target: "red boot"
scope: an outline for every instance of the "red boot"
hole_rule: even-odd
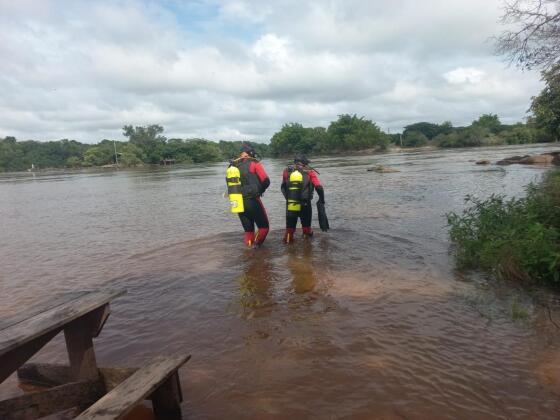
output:
[[[265,240],[268,234],[269,230],[269,228],[259,228],[256,235],[255,234],[254,242],[254,246],[261,246],[262,244]]]
[[[255,236],[254,232],[245,232],[244,237],[245,246],[252,247],[255,241]]]
[[[286,228],[286,230],[284,236],[283,241],[285,244],[289,244],[293,242],[294,241],[294,237],[295,229],[293,228]]]
[[[304,238],[311,238],[313,235],[313,231],[311,227],[303,227],[302,229]]]

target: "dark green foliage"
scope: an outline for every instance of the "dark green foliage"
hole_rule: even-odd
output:
[[[29,169],[33,165],[36,167],[62,167],[66,165],[66,161],[73,157],[80,159],[88,146],[77,142],[73,140],[64,139],[59,141],[42,142],[32,141],[17,142],[14,137],[7,137],[0,140],[0,171],[15,171]]]
[[[485,114],[475,121],[468,127],[461,127],[455,128],[447,134],[440,134],[433,139],[436,146],[444,148],[454,148],[498,145],[505,144],[524,144],[551,141],[551,137],[546,135],[544,131],[538,128],[532,122],[525,124],[519,123],[512,125],[505,125],[501,124],[497,116],[493,114]]]
[[[501,132],[500,136],[504,139],[505,143],[512,145],[517,144],[531,143],[535,143],[539,141],[542,136],[538,129],[532,126],[528,125],[520,124],[516,124]]]
[[[163,155],[168,158],[175,158],[177,162],[192,162],[196,163],[209,162],[213,162],[223,160],[224,158],[218,144],[204,139],[189,139],[185,140],[177,139],[171,139],[166,145],[163,150]]]
[[[422,122],[411,124],[406,126],[402,136],[406,137],[409,133],[414,132],[420,133],[424,135],[428,140],[431,140],[437,136],[441,134],[450,134],[453,130],[452,122],[446,121],[441,124],[442,125],[426,122]]]
[[[70,167],[71,168],[101,166],[115,163],[115,147],[117,153],[119,166],[127,167],[136,166],[145,163],[159,163],[164,159],[174,159],[176,163],[196,163],[222,161],[238,156],[242,144],[251,144],[255,149],[260,157],[267,156],[269,146],[261,143],[234,141],[222,141],[218,143],[203,139],[173,139],[167,140],[163,135],[163,129],[159,124],[146,127],[124,126],[124,132],[129,138],[129,142],[118,142],[111,140],[103,140],[95,145],[82,144],[73,140],[64,140],[48,142],[25,141],[20,143],[13,137],[0,138],[0,171],[19,171],[29,169],[32,165],[37,169]]]
[[[403,147],[419,147],[424,146],[428,144],[428,137],[422,133],[418,131],[405,131],[405,134],[403,136]]]
[[[307,154],[312,151],[315,145],[311,140],[312,139],[311,132],[313,129],[304,127],[298,123],[291,123],[289,124],[285,124],[279,132],[275,133],[271,139],[271,151],[275,156],[299,153],[303,153]]]
[[[390,141],[387,135],[381,131],[377,125],[370,120],[368,120],[363,117],[359,118],[355,115],[344,114],[339,116],[338,120],[331,123],[327,129],[327,141],[329,145],[329,150],[334,151],[360,150],[372,148],[386,149]]]
[[[130,125],[125,125],[123,128],[123,135],[129,138],[129,142],[139,147],[143,152],[146,157],[148,163],[159,163],[164,152],[164,147],[167,140],[162,134],[165,129],[159,125],[151,125],[146,127],[140,126],[134,127]]]
[[[447,216],[451,239],[456,245],[455,251],[459,268],[479,268],[504,278],[531,282],[552,283],[560,285],[560,172],[550,172],[539,185],[529,185],[526,198],[506,200],[503,196],[493,196],[483,201],[467,196],[467,203],[472,204],[460,215],[451,212]]]
[[[471,126],[457,129],[449,134],[441,134],[434,138],[434,143],[439,147],[448,148],[473,147],[487,145],[493,145],[504,144],[505,140],[498,136],[495,136],[489,128],[474,123]]]
[[[298,123],[285,124],[280,131],[273,135],[270,146],[271,152],[275,157],[300,153],[309,154],[313,152],[320,153],[328,153],[376,148],[385,150],[390,142],[390,137],[381,131],[375,123],[362,117],[359,118],[355,115],[344,114],[339,116],[338,120],[332,122],[327,129],[320,127],[310,128]]]
[[[560,64],[550,70],[542,73],[542,78],[546,84],[545,88],[536,96],[532,98],[531,110],[534,115],[534,120],[537,126],[545,131],[551,138],[551,140],[556,141],[560,140]]]
[[[491,133],[496,134],[502,130],[502,125],[497,115],[495,114],[484,114],[476,120],[472,122],[472,127],[476,127],[488,130]]]

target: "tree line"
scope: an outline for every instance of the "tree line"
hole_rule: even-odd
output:
[[[172,161],[176,163],[191,163],[214,162],[227,160],[237,155],[242,144],[251,144],[262,157],[268,155],[268,145],[246,141],[221,141],[217,142],[196,138],[192,139],[166,138],[163,134],[164,128],[159,125],[139,126],[135,127],[128,125],[123,127],[123,133],[129,141],[119,141],[105,139],[96,144],[86,144],[73,140],[66,139],[55,141],[40,142],[32,140],[18,141],[13,137],[0,138],[0,171],[20,171],[29,169],[33,167],[38,169],[53,168],[84,168],[118,164],[124,167],[131,167],[146,164],[157,164]]]

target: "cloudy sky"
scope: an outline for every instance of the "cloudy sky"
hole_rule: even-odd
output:
[[[163,124],[167,137],[202,137],[212,139],[249,139],[266,142],[286,122],[300,122],[307,126],[326,126],[341,113],[354,113],[375,121],[383,130],[399,131],[407,124],[420,121],[441,122],[448,119],[455,125],[467,124],[483,113],[497,113],[503,122],[515,122],[524,119],[531,97],[542,88],[538,74],[507,67],[502,58],[493,56],[493,45],[489,38],[502,30],[498,22],[502,0],[296,0],[159,0],[95,0],[0,0],[0,137],[12,135],[20,139],[48,140],[70,138],[93,143],[105,138],[122,139],[122,125]]]

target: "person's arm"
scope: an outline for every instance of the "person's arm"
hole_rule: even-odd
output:
[[[319,201],[323,203],[325,202],[324,195],[324,189],[315,171],[310,171],[308,174],[311,182],[315,188],[319,197]]]
[[[287,186],[286,182],[287,178],[287,172],[288,171],[284,170],[282,176],[282,178],[281,191],[285,199],[287,199]]]
[[[261,184],[262,188],[261,194],[263,194],[269,186],[270,184],[270,180],[263,166],[260,162],[256,162],[254,166],[256,175],[257,175]]]

